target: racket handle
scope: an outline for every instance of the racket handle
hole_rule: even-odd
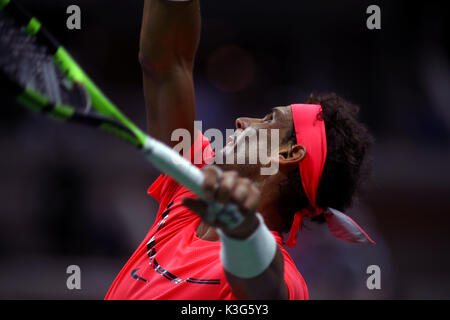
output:
[[[195,193],[201,199],[205,199],[202,188],[204,179],[203,173],[190,162],[166,145],[155,139],[147,136],[143,146],[142,151],[152,164],[160,170],[170,176],[179,183],[183,185]],[[223,205],[215,202],[209,203],[209,207],[207,219],[211,222],[217,218],[226,223],[229,228],[232,229],[238,226],[243,222],[244,218],[235,204],[231,204]]]

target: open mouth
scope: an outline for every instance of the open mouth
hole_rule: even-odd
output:
[[[234,144],[236,140],[236,136],[232,135],[233,136],[229,136],[227,139],[226,144],[229,145]]]
[[[236,144],[236,143],[238,136],[244,131],[241,129],[239,129],[235,131],[234,134],[228,137],[227,138],[226,145],[231,145]]]

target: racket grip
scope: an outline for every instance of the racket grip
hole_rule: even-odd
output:
[[[179,183],[183,185],[195,193],[201,199],[205,199],[202,186],[203,186],[204,176],[200,169],[199,169],[190,162],[166,145],[155,139],[147,136],[143,146],[142,151],[150,162],[161,171],[167,174]],[[230,204],[224,205],[215,202],[209,203],[209,207],[207,219],[211,222],[216,218],[227,224],[230,229],[233,229],[241,224],[244,220],[244,218],[235,204]]]

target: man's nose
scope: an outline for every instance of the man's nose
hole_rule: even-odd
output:
[[[236,129],[240,129],[244,130],[258,120],[259,119],[247,118],[237,118],[235,122],[235,125]]]

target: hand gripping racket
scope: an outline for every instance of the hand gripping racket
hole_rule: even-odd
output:
[[[78,123],[96,128],[120,138],[140,150],[154,166],[194,192],[200,198],[204,198],[202,188],[204,177],[201,171],[166,145],[147,135],[128,119],[98,88],[69,54],[40,23],[38,19],[27,14],[14,0],[0,0],[0,90],[20,104],[35,111],[42,113],[55,120]],[[219,219],[233,229],[243,221],[243,217],[233,203],[224,207],[218,204],[212,204],[209,220]]]

